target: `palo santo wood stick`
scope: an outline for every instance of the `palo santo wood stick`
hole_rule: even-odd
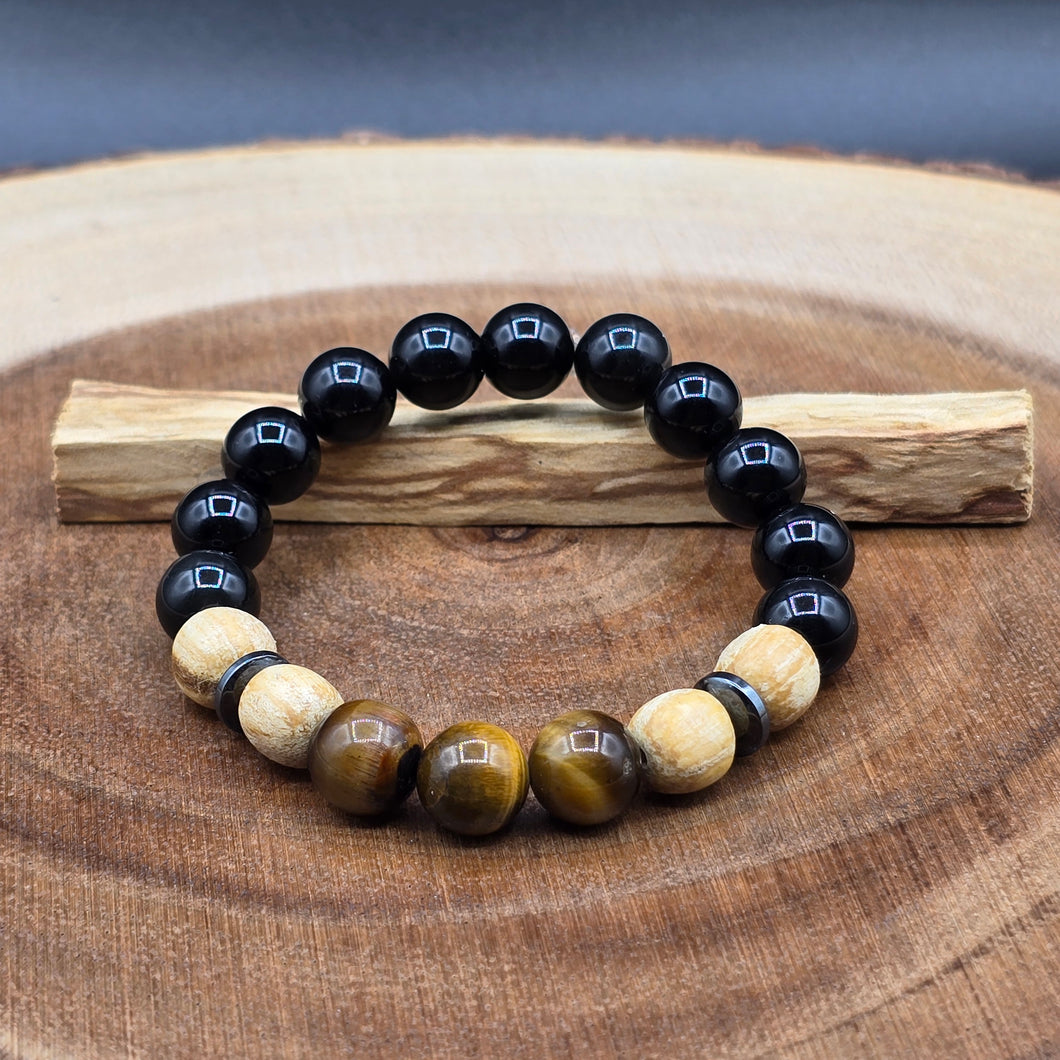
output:
[[[610,414],[583,399],[524,403],[475,403],[444,413],[423,411],[401,402],[391,425],[379,441],[359,447],[326,447],[320,477],[305,497],[273,510],[276,518],[308,521],[445,525],[535,524],[540,525],[680,524],[720,521],[706,500],[700,465],[670,457],[650,440],[640,414]],[[1032,404],[1026,391],[914,395],[788,394],[745,399],[744,423],[773,427],[791,436],[802,449],[810,472],[806,499],[832,508],[848,520],[870,522],[955,523],[1019,522],[1029,517],[1032,497]],[[219,451],[222,438],[238,415],[263,404],[298,408],[290,394],[167,390],[76,380],[56,423],[53,444],[59,517],[64,522],[168,520],[177,502],[194,484],[221,476]]]

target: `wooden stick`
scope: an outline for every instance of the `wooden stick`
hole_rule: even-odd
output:
[[[367,446],[327,449],[318,481],[306,496],[275,511],[276,518],[307,521],[444,525],[608,525],[719,522],[705,497],[700,465],[671,458],[652,443],[639,414],[610,414],[581,399],[530,403],[473,403],[447,413],[425,412],[401,402],[384,438]],[[822,504],[855,522],[1006,523],[1028,519],[1032,501],[1032,404],[1026,391],[914,395],[787,394],[745,399],[744,423],[781,429],[799,444],[810,470],[807,500]],[[230,424],[247,409],[270,404],[298,409],[292,396],[272,393],[172,391],[77,380],[59,416],[53,438],[58,515],[63,522],[168,520],[177,501],[196,483],[221,476],[218,447]]]

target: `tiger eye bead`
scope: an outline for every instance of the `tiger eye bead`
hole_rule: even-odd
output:
[[[503,729],[489,723],[473,721],[454,724],[439,734],[425,748],[417,772],[417,789],[421,803],[438,825],[462,835],[479,836],[490,834],[505,827],[524,803],[528,788],[528,776],[526,756],[513,736]]]
[[[641,753],[623,725],[613,717],[594,710],[576,710],[562,715],[545,726],[536,739],[529,757],[530,782],[537,799],[552,816],[569,823],[588,826],[605,823],[628,809],[639,787]]]
[[[699,689],[677,689],[655,696],[636,711],[628,726],[630,734],[644,753],[646,760],[644,770],[647,782],[656,791],[672,794],[683,794],[698,791],[716,782],[729,770],[735,754],[735,730],[725,706],[714,695]]]
[[[318,726],[344,700],[339,692],[321,676],[306,668],[288,663],[266,667],[255,674],[247,684],[240,698],[238,708],[239,721],[247,740],[264,756],[282,765],[302,769],[307,767],[309,744]]]
[[[172,673],[178,685],[187,697],[202,706],[213,707],[218,683],[229,668],[240,658],[254,652],[276,650],[276,642],[268,627],[257,618],[237,608],[213,607],[193,614],[183,624],[174,638],[171,651]]]
[[[768,711],[771,728],[778,731],[792,724],[809,708],[818,691],[821,671],[814,651],[805,638],[788,627],[780,625],[757,625],[735,638],[721,653],[714,670],[737,675],[758,692]]]
[[[421,732],[410,717],[399,709],[374,700],[357,700],[344,703],[327,716],[315,733],[309,747],[308,768],[314,785],[330,804],[348,813],[360,816],[380,816],[393,811],[412,792],[423,747]]]

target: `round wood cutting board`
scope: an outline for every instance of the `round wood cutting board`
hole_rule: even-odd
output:
[[[279,145],[107,162],[0,180],[0,452],[0,1056],[342,1056],[1042,1056],[1060,1053],[1060,651],[1060,480],[1060,193],[1015,181],[873,163],[678,146],[449,142]],[[848,591],[862,619],[860,648],[803,719],[702,795],[643,798],[615,824],[581,832],[551,824],[533,799],[508,833],[476,842],[438,832],[414,799],[391,823],[365,827],[328,808],[303,774],[271,764],[175,689],[152,595],[172,552],[167,525],[60,525],[50,478],[49,432],[74,377],[161,386],[294,391],[303,365],[329,346],[360,345],[382,355],[408,316],[443,307],[476,325],[517,299],[551,304],[579,331],[606,311],[638,311],[661,325],[679,359],[710,359],[732,373],[746,393],[1029,389],[1038,426],[1034,515],[1020,527],[858,527],[858,563]],[[285,524],[260,572],[266,620],[287,657],[320,671],[349,696],[384,699],[409,709],[429,737],[455,719],[482,717],[509,727],[526,748],[549,717],[585,705],[627,717],[654,693],[694,683],[748,622],[760,592],[748,565],[748,532],[726,527],[433,527]]]

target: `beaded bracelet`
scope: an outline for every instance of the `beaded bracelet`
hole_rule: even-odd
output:
[[[277,763],[307,770],[327,801],[353,815],[378,816],[392,811],[416,788],[427,813],[442,827],[467,835],[487,835],[509,824],[531,788],[550,815],[569,823],[589,826],[613,819],[628,807],[642,783],[666,794],[698,791],[720,779],[736,757],[752,754],[806,711],[818,691],[820,678],[844,665],[857,642],[857,616],[842,589],[854,566],[854,541],[842,520],[829,510],[802,502],[806,480],[804,461],[793,442],[774,429],[741,427],[742,401],[738,388],[722,370],[699,361],[672,365],[669,345],[655,324],[633,314],[613,314],[594,323],[575,344],[562,318],[543,306],[524,302],[498,311],[479,335],[458,317],[439,313],[420,315],[403,326],[392,343],[388,366],[363,349],[339,348],[324,352],[307,367],[298,390],[302,416],[280,407],[258,408],[237,419],[221,447],[225,478],[197,486],[183,498],[172,516],[172,536],[179,556],[162,577],[156,596],[157,617],[172,639],[173,672],[180,688]],[[480,720],[452,725],[424,746],[419,729],[405,711],[373,700],[346,700],[324,677],[283,659],[268,628],[257,619],[261,596],[252,570],[267,554],[274,529],[269,505],[290,502],[311,487],[321,463],[320,438],[332,444],[360,444],[376,438],[391,420],[398,392],[426,409],[450,409],[468,399],[485,376],[502,394],[519,399],[541,398],[558,387],[573,367],[588,397],[611,411],[642,409],[650,435],[664,450],[681,459],[703,460],[708,499],[724,518],[755,530],[751,550],[753,571],[765,589],[749,628],[723,650],[714,670],[690,687],[663,692],[638,709],[627,725],[597,710],[572,710],[544,726],[527,757],[512,735]]]

